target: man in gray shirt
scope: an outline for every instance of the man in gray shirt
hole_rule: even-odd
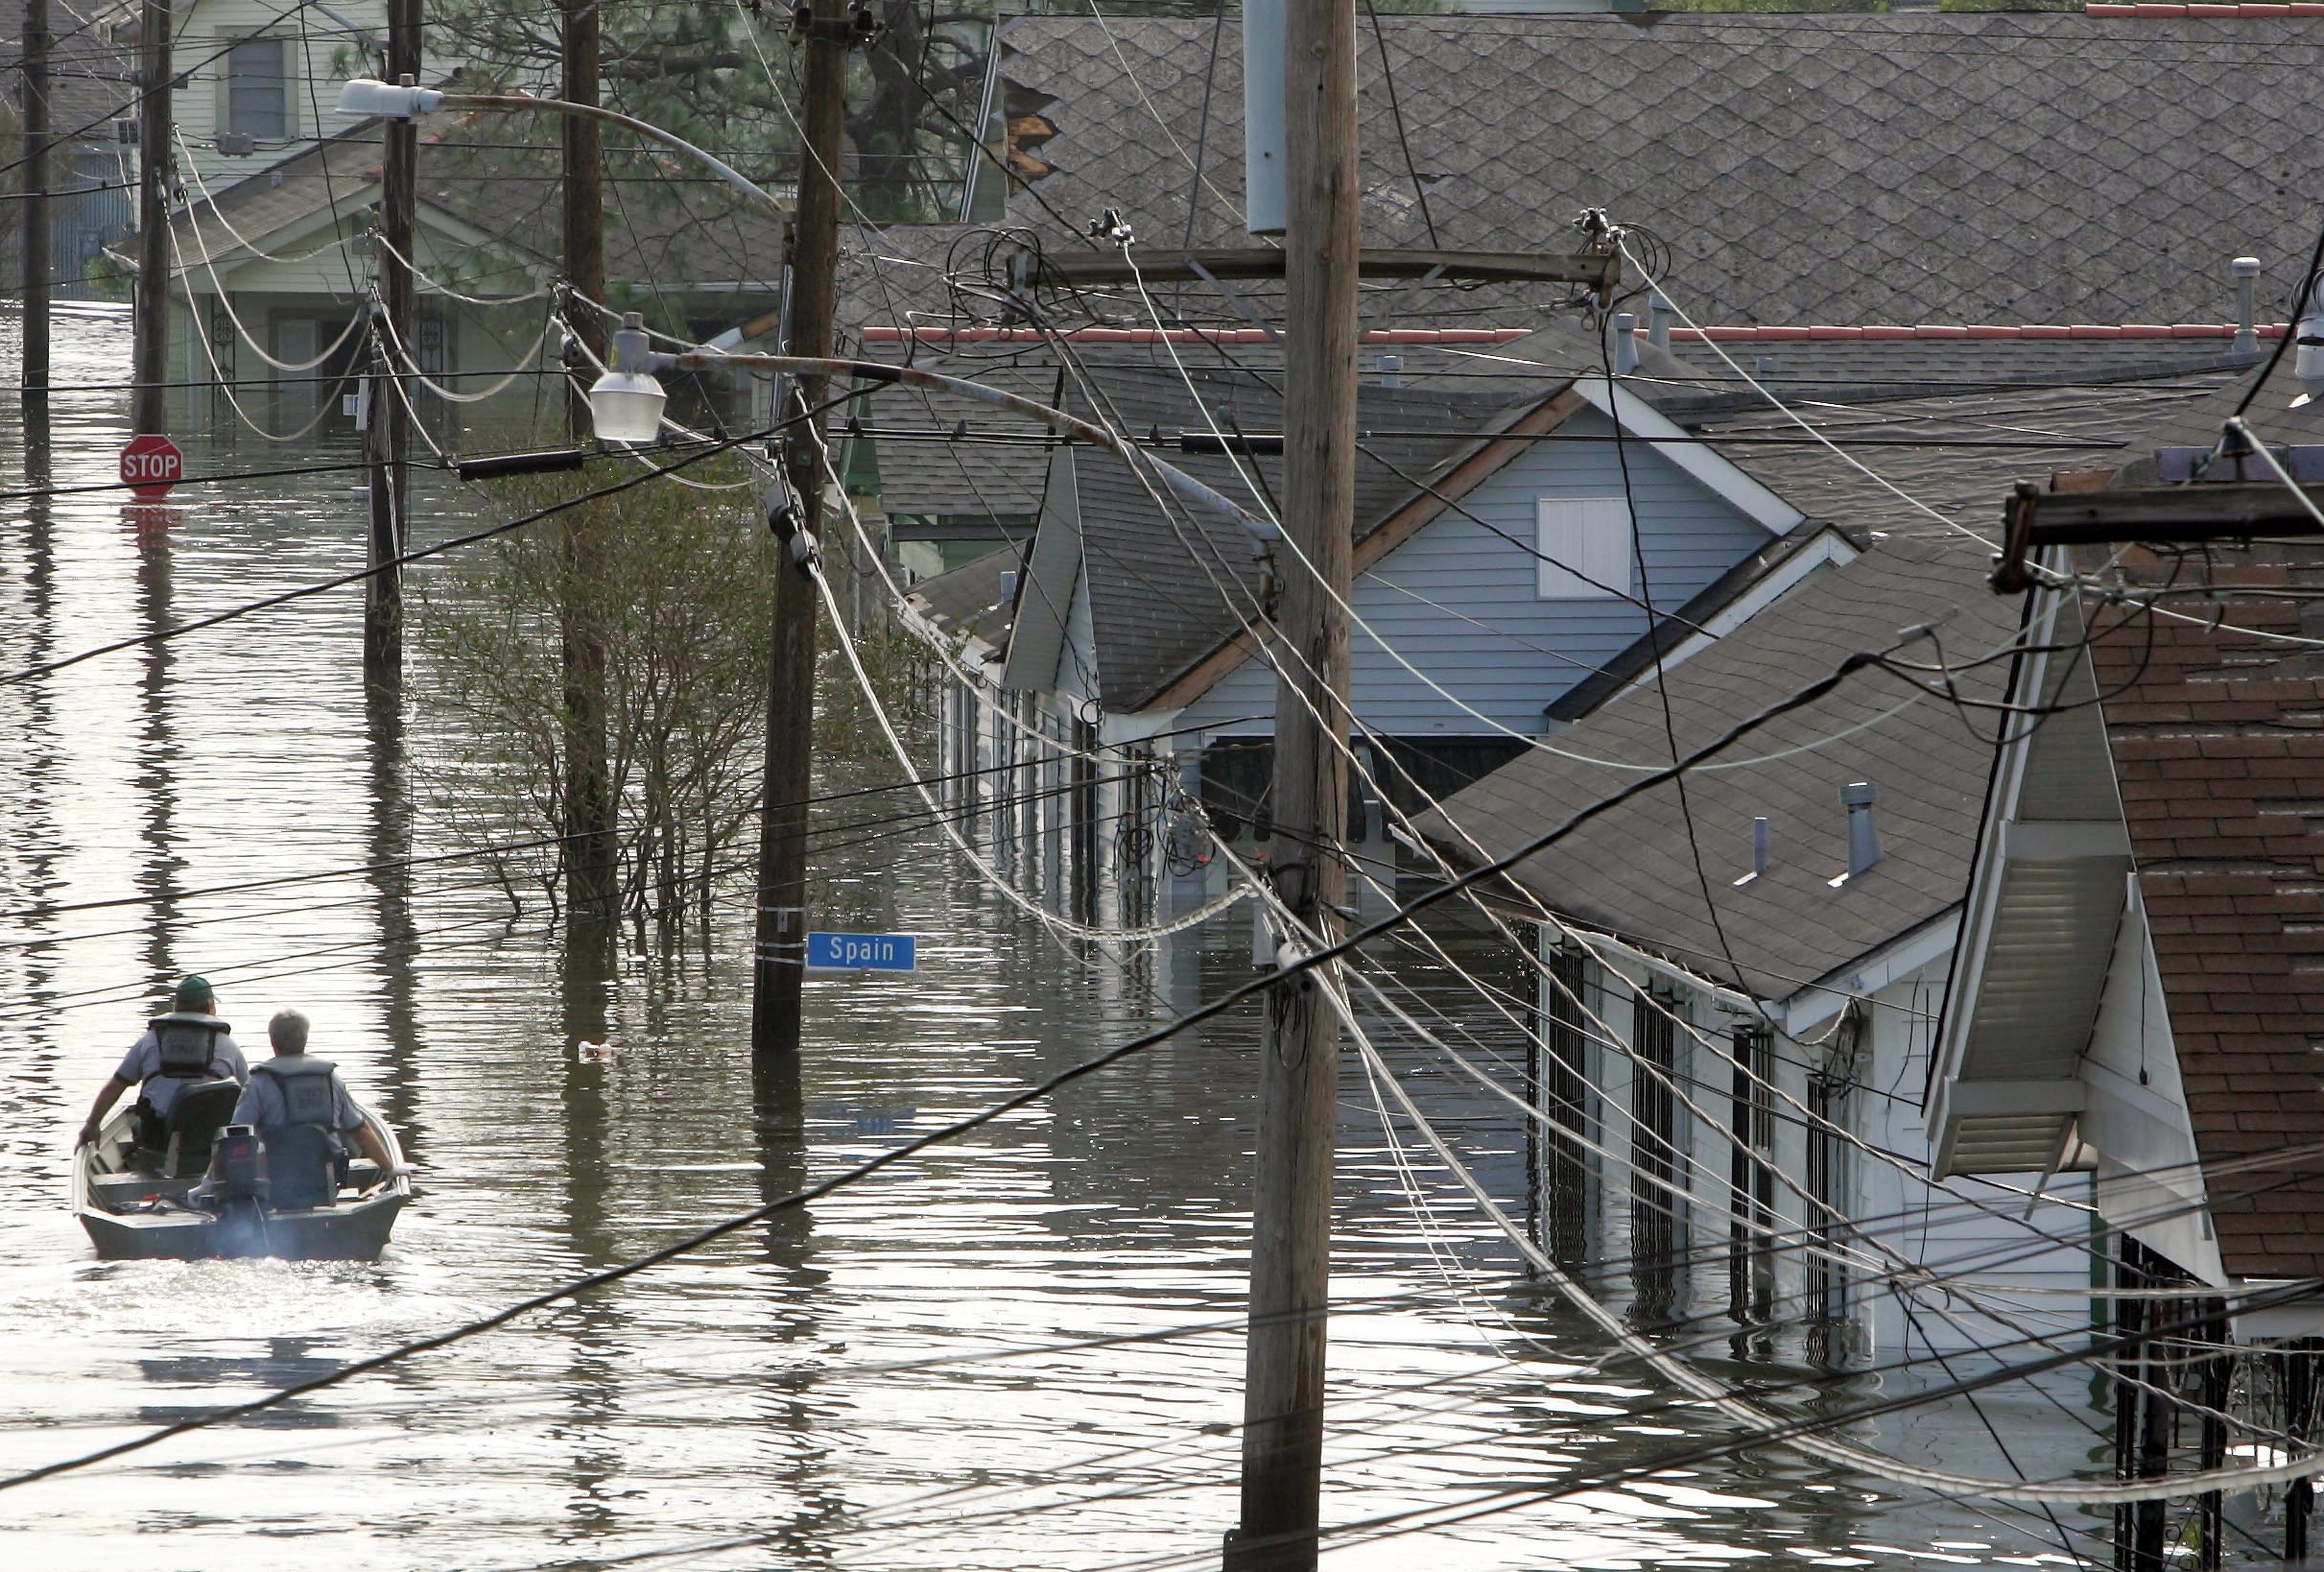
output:
[[[158,1127],[183,1085],[199,1080],[228,1079],[247,1084],[249,1074],[244,1056],[216,1014],[216,1000],[210,984],[200,975],[189,975],[176,987],[170,1012],[157,1018],[129,1051],[99,1093],[78,1136],[78,1145],[94,1144],[107,1115],[124,1091],[141,1085],[140,1103],[148,1127]]]
[[[344,1139],[351,1135],[357,1148],[388,1177],[393,1165],[383,1142],[347,1091],[332,1063],[305,1054],[311,1025],[303,1013],[286,1009],[269,1022],[269,1038],[276,1056],[254,1066],[230,1122],[236,1125],[255,1125],[267,1149],[273,1197],[276,1206],[327,1205],[337,1185],[326,1176],[344,1151]]]

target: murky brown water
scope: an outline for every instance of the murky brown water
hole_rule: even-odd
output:
[[[1184,940],[1132,976],[1071,962],[924,837],[869,847],[830,875],[821,920],[889,922],[926,937],[917,977],[811,982],[811,1047],[796,1116],[757,1119],[746,1052],[747,979],[730,941],[707,967],[625,969],[609,1001],[613,1064],[572,1061],[551,947],[460,865],[209,895],[208,888],[448,848],[402,808],[392,725],[367,711],[352,590],[0,690],[0,972],[10,1075],[0,1112],[0,1469],[30,1465],[313,1373],[641,1251],[1004,1095],[1245,975],[1243,919]],[[1226,1020],[858,1188],[584,1300],[275,1413],[0,1499],[0,1541],[24,1567],[242,1571],[600,1566],[1079,1568],[1210,1565],[1233,1513],[1243,1295],[1253,1024]],[[1347,1084],[1327,1520],[1366,1518],[1650,1454],[1708,1426],[1646,1384],[1590,1372],[1600,1341],[1522,1288],[1507,1251],[1432,1165],[1419,1169],[1432,1208],[1414,1211],[1359,1077]],[[362,1097],[389,1110],[422,1173],[423,1196],[379,1265],[97,1263],[63,1206],[63,1161],[83,1107],[170,977],[205,972],[247,1045],[277,1006],[297,1004]],[[1753,1462],[1334,1551],[1344,1567],[1707,1565],[1774,1555],[1828,1564],[2028,1558],[2057,1544],[2040,1521],[1916,1502],[1800,1465]],[[362,560],[349,473],[187,491],[167,531],[139,530],[112,492],[0,504],[0,665],[12,669],[343,571]],[[101,391],[58,398],[52,473],[58,486],[111,480],[126,400]],[[1437,1082],[1429,1095],[1497,1189],[1523,1209],[1522,1136],[1501,1108]],[[59,332],[58,381],[114,381],[128,364],[125,319],[76,316]],[[1942,1417],[1909,1426],[1901,1444],[1961,1465],[2001,1471],[1966,1419]],[[284,450],[209,436],[186,442],[194,473],[277,464]],[[1506,1048],[1508,1030],[1440,971],[1410,980]],[[438,486],[418,528],[424,541],[487,513],[489,504]],[[13,403],[0,401],[0,487],[28,474]],[[440,746],[414,671],[410,746]],[[315,463],[350,460],[344,439],[292,450]]]

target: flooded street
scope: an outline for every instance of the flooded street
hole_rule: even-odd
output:
[[[624,965],[606,1003],[611,1062],[577,1062],[547,913],[505,898],[408,799],[413,763],[461,742],[431,717],[426,665],[412,661],[400,715],[366,701],[358,588],[0,687],[0,964],[9,1073],[0,1134],[0,1470],[16,1471],[322,1371],[648,1250],[982,1107],[1248,978],[1248,918],[1239,911],[1134,962],[1068,953],[979,883],[927,824],[826,863],[816,924],[920,935],[916,976],[811,978],[805,1082],[795,1101],[752,1087],[740,911],[707,962]],[[829,1199],[603,1291],[263,1417],[12,1492],[0,1505],[0,1544],[25,1568],[257,1572],[627,1567],[1208,1568],[1234,1515],[1256,1016],[1244,1010]],[[1514,1253],[1411,1137],[1392,1148],[1354,1060],[1344,1084],[1325,1523],[1389,1517],[1655,1455],[1720,1424],[1608,1356],[1604,1340],[1521,1277]],[[311,1014],[315,1044],[400,1131],[422,1192],[379,1264],[98,1262],[64,1205],[66,1155],[88,1101],[178,974],[202,972],[254,1059],[276,1008]],[[346,470],[181,489],[163,529],[105,489],[0,504],[0,663],[9,673],[347,571],[363,561],[350,435],[277,446],[214,431],[184,441],[189,474],[342,464]],[[1768,1557],[1814,1565],[2069,1561],[2043,1515],[1956,1507],[1766,1453],[1690,1473],[1331,1546],[1334,1567],[1711,1565]],[[59,393],[46,472],[0,399],[0,490],[105,484],[129,433],[125,392]],[[1506,1105],[1423,1079],[1430,1106],[1507,1205],[1526,1215],[1525,1136]],[[1947,1409],[1854,1434],[1920,1461],[2005,1475],[1978,1419]],[[116,382],[129,363],[127,316],[59,316],[58,383]],[[1522,1071],[1517,1034],[1452,975],[1408,962],[1408,980]],[[501,516],[490,497],[431,471],[414,523],[421,546]],[[2004,1430],[2044,1428],[2056,1460],[2104,1447],[2023,1395],[1988,1407]],[[1509,988],[1527,986],[1480,928],[1437,922],[1455,955]],[[2076,1552],[2103,1556],[2101,1516],[2060,1512]]]

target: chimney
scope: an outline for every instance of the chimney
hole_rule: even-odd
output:
[[[1670,349],[1672,322],[1674,312],[1670,302],[1657,293],[1649,299],[1649,342],[1657,348],[1666,352]]]
[[[1861,875],[1879,862],[1881,855],[1873,809],[1878,794],[1877,786],[1868,782],[1855,782],[1842,787],[1839,798],[1848,811],[1848,878]]]
[[[1378,357],[1378,369],[1381,386],[1390,388],[1401,387],[1402,357],[1399,353],[1384,352]]]
[[[1638,365],[1638,353],[1636,332],[1638,323],[1635,314],[1624,312],[1613,316],[1613,365],[1616,375],[1626,375],[1636,371]]]
[[[2261,260],[2252,256],[2238,256],[2231,261],[2231,274],[2234,279],[2237,298],[2237,328],[2233,343],[2234,351],[2239,354],[2255,354],[2259,345],[2255,317],[2256,280],[2261,270]]]

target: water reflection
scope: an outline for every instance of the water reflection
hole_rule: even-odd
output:
[[[170,679],[177,656],[174,643],[155,636],[172,625],[174,589],[170,512],[164,508],[134,506],[123,509],[123,523],[134,540],[137,626],[148,640],[139,649],[137,762],[131,777],[141,811],[141,838],[147,852],[136,883],[145,895],[150,925],[143,950],[145,982],[155,990],[166,989],[175,974],[178,874],[185,863],[177,842],[178,743],[172,716],[173,695]]]
[[[371,834],[366,849],[376,904],[377,954],[385,1071],[381,1112],[396,1130],[406,1159],[417,1165],[426,1159],[426,1131],[416,1092],[419,1045],[417,961],[422,942],[412,911],[412,805],[404,736],[402,682],[399,670],[384,679],[368,672],[365,692]]]

